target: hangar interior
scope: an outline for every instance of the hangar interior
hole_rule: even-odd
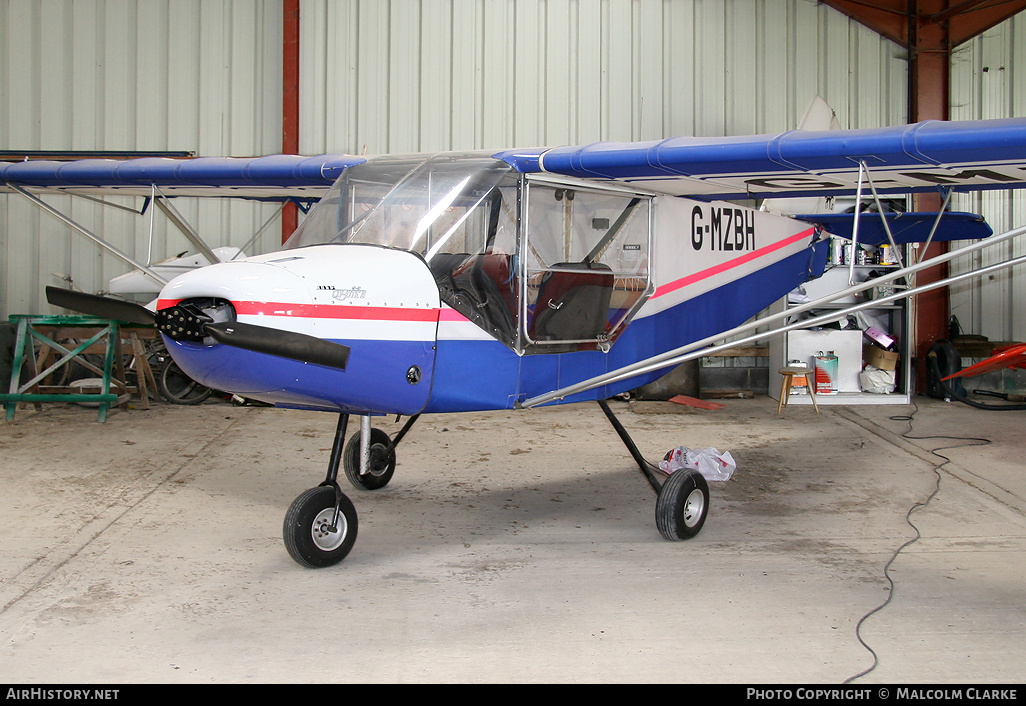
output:
[[[135,383],[117,405],[24,403],[9,409],[0,437],[4,454],[0,583],[0,678],[8,682],[431,682],[1016,683],[1023,677],[1026,486],[1020,471],[1023,372],[1003,367],[976,378],[972,406],[937,389],[927,364],[934,343],[951,339],[961,368],[1026,339],[1022,264],[952,284],[888,309],[884,334],[899,332],[898,395],[792,396],[782,412],[778,369],[792,361],[787,337],[746,343],[688,362],[660,381],[610,401],[638,444],[653,460],[674,446],[729,448],[738,464],[734,478],[709,484],[710,521],[693,540],[667,543],[654,530],[645,482],[594,405],[436,415],[409,431],[389,488],[358,495],[362,539],[343,565],[303,571],[282,550],[281,514],[299,490],[317,481],[338,430],[326,414],[272,408],[201,387],[145,347],[155,336],[140,332],[117,357]],[[771,134],[795,129],[816,96],[828,103],[841,129],[881,128],[929,120],[979,120],[1026,117],[1025,2],[933,0],[634,0],[332,0],[0,2],[0,162],[434,153]],[[135,270],[226,248],[252,256],[274,253],[305,219],[305,204],[252,200],[23,193],[9,186],[0,190],[0,318],[7,322],[0,379],[9,384],[18,315],[58,316],[68,310],[46,302],[46,286],[115,295]],[[1026,197],[1013,189],[908,197],[901,210],[980,213],[997,234],[1026,224]],[[920,281],[958,275],[1023,255],[1025,238],[1015,236],[995,249],[962,256]],[[407,434],[402,421],[386,418],[382,427],[393,438]],[[759,315],[767,318],[792,304],[785,298]]]

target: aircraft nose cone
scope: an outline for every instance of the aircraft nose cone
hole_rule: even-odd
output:
[[[425,408],[431,391],[440,303],[437,284],[423,259],[407,251],[364,245],[326,245],[307,247],[211,266],[183,275],[167,285],[160,296],[159,308],[184,307],[200,311],[198,328],[207,335],[201,340],[168,341],[172,355],[186,373],[209,387],[280,405],[345,412],[413,414]],[[204,323],[201,316],[228,304],[238,325],[260,327],[266,332],[256,338],[267,347],[235,343],[236,338],[214,336],[211,328],[230,325]],[[297,342],[298,351],[268,340],[275,336]]]
[[[308,304],[312,301],[310,292],[301,278],[279,267],[247,260],[238,262],[219,263],[183,274],[168,283],[161,292],[158,302],[158,311],[185,301],[196,300],[205,303],[218,300],[230,302],[238,309],[249,302],[269,302],[276,301],[297,304]]]

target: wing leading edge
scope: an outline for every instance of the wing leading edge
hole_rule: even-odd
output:
[[[509,151],[498,155],[524,172],[549,172],[576,178],[618,181],[661,193],[725,200],[778,197],[855,195],[863,163],[878,193],[906,193],[951,188],[957,191],[1026,187],[1026,117],[999,120],[958,122],[934,121],[885,128],[818,132],[797,130],[774,135],[707,138],[679,137],[659,141],[630,143],[601,143],[545,150]]]
[[[367,158],[348,155],[322,155],[314,157],[291,155],[272,155],[252,158],[210,157],[189,159],[145,158],[124,160],[92,159],[62,162],[52,161],[30,161],[0,164],[0,192],[9,184],[30,188],[86,193],[149,196],[152,184],[169,196],[212,196],[250,198],[277,198],[298,197],[319,198],[346,168],[365,162]]]
[[[552,173],[580,179],[624,182],[653,192],[722,200],[780,197],[853,195],[857,189],[862,164],[878,193],[904,193],[949,188],[959,191],[1026,187],[1026,117],[999,120],[955,122],[934,121],[875,129],[821,131],[796,130],[773,135],[698,138],[677,137],[659,141],[628,143],[602,142],[579,146],[501,151],[493,155],[525,173]],[[347,168],[364,162],[368,158],[349,155],[292,156],[275,155],[252,158],[85,160],[70,162],[32,161],[0,164],[0,191],[7,184],[51,190],[148,195],[152,183],[169,195],[265,198],[318,197]]]

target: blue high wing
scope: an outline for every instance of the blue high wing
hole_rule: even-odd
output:
[[[208,157],[191,159],[141,158],[124,160],[102,159],[87,159],[72,161],[30,161],[0,164],[0,189],[9,184],[30,188],[75,192],[149,196],[151,185],[155,185],[167,196],[212,196],[250,198],[319,198],[346,168],[365,162],[366,158],[347,155],[323,155],[312,157],[289,155],[273,155],[253,158]]]
[[[1026,117],[1002,120],[953,122],[933,121],[885,128],[821,132],[796,130],[774,135],[699,138],[677,137],[659,141],[628,143],[595,143],[581,146],[508,150],[493,155],[525,173],[549,173],[589,180],[616,181],[659,193],[723,200],[778,197],[854,195],[864,166],[878,193],[906,193],[949,188],[959,191],[1026,187]],[[0,184],[47,189],[148,195],[152,183],[168,195],[217,196],[260,198],[316,197],[325,191],[344,169],[365,162],[367,158],[348,155],[295,156],[276,155],[256,158],[200,158],[185,160],[154,158],[126,160],[34,161],[0,164]]]
[[[879,193],[907,193],[949,188],[959,191],[987,189],[1020,188],[1026,186],[1026,117],[1000,120],[955,122],[933,121],[885,128],[821,132],[796,130],[775,135],[711,138],[678,137],[659,141],[632,143],[602,143],[545,150],[512,151],[497,155],[526,172],[547,172],[585,179],[615,180],[657,192],[724,200],[782,197],[854,195],[858,187],[861,164]]]

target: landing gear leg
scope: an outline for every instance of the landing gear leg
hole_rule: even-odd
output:
[[[286,514],[283,526],[283,539],[289,555],[299,564],[313,568],[330,566],[342,561],[348,554],[356,541],[358,525],[357,515],[353,504],[341,491],[337,482],[337,477],[349,415],[340,414],[329,462],[329,467],[325,481],[317,487],[307,490],[294,501]]]
[[[361,432],[350,439],[343,452],[342,459],[345,475],[353,486],[361,490],[374,490],[384,487],[390,480],[394,472],[396,464],[395,448],[420,416],[416,415],[410,417],[393,440],[383,430],[371,428],[371,417],[361,416]]]
[[[709,488],[705,479],[697,470],[681,469],[667,476],[658,467],[644,458],[626,430],[615,416],[605,400],[598,400],[599,405],[656,493],[657,499],[655,514],[657,527],[664,538],[673,541],[688,539],[697,535],[704,524],[709,509]]]

